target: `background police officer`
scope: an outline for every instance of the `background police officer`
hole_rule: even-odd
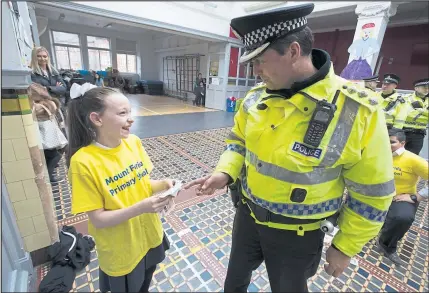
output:
[[[408,110],[408,106],[405,99],[401,95],[396,92],[396,89],[400,80],[399,76],[392,74],[385,74],[383,82],[382,87],[381,97],[383,98],[382,107],[385,113],[386,122],[389,129],[391,128],[402,129],[407,115]]]
[[[407,101],[409,105],[409,109],[407,117],[403,129],[406,135],[406,141],[405,148],[410,151],[418,155],[419,155],[424,143],[424,139],[426,135],[426,129],[429,123],[429,96],[428,98],[429,90],[429,78],[424,78],[426,79],[421,79],[414,82],[414,93],[406,97]]]
[[[363,79],[365,86],[365,88],[369,89],[374,92],[376,92],[376,88],[379,81],[378,78],[378,74],[376,75],[372,75],[374,76],[368,77]]]
[[[359,88],[335,75],[329,55],[325,51],[312,49],[313,37],[311,30],[306,25],[306,17],[315,8],[311,3],[233,19],[230,25],[244,42],[245,52],[239,62],[253,62],[255,72],[265,82],[249,91],[235,116],[235,124],[226,140],[227,146],[213,174],[190,182],[184,188],[197,185],[197,194],[210,194],[240,178],[242,186],[242,198],[237,207],[232,232],[232,245],[224,292],[246,292],[253,271],[265,260],[272,292],[298,292],[307,291],[307,279],[316,273],[321,258],[324,235],[320,228],[322,220],[335,214],[342,207],[338,223],[340,229],[326,253],[325,271],[337,278],[349,264],[351,258],[358,253],[367,242],[378,234],[394,193],[392,166],[388,136],[382,112],[375,107],[377,101],[373,94],[363,88]],[[349,198],[342,206],[342,201],[345,184],[348,189]]]

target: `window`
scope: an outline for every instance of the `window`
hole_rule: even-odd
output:
[[[118,53],[117,56],[117,69],[121,72],[137,73],[136,65],[137,59],[135,54]]]
[[[108,38],[89,36],[87,36],[88,55],[89,61],[89,69],[97,71],[100,70],[105,70],[106,68],[111,66],[110,40]]]
[[[230,59],[228,81],[228,85],[237,86],[254,86],[258,82],[258,78],[254,75],[253,68],[253,64],[250,62],[244,65],[239,63],[239,56],[241,57],[244,53],[244,49],[236,47],[231,47],[230,54]]]
[[[79,36],[80,35],[76,34],[54,31],[52,31],[52,35],[54,47],[55,56],[56,64],[57,69],[82,69],[82,62],[80,46]]]

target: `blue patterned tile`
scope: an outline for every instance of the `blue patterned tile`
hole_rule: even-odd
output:
[[[176,242],[175,245],[179,248],[181,248],[185,246],[184,242],[180,240],[181,241]]]
[[[179,218],[183,221],[185,221],[189,219],[186,215],[182,216]]]
[[[205,244],[209,243],[210,241],[211,240],[207,237],[205,237],[201,239],[201,242]]]
[[[166,229],[165,232],[167,235],[172,235],[174,232],[174,230],[172,229]]]
[[[250,283],[248,288],[248,292],[259,292],[259,289],[254,283]]]
[[[385,288],[386,292],[399,292],[388,285],[386,285]]]
[[[207,285],[207,286],[209,290],[208,292],[214,292],[221,288],[221,286],[214,280],[210,281]]]
[[[408,279],[407,284],[417,290],[421,289],[420,288],[420,285],[416,283],[411,280],[409,280]]]
[[[192,232],[196,232],[199,228],[195,226],[191,226],[190,229]]]
[[[214,255],[215,255],[217,259],[221,259],[225,254],[221,251],[219,250],[215,252]]]
[[[185,213],[189,213],[192,211],[188,208],[186,208],[182,211]]]
[[[205,272],[201,273],[201,275],[200,275],[202,279],[206,282],[210,280],[212,277],[212,275],[207,271],[203,271]]]
[[[380,268],[387,272],[391,271],[390,270],[390,267],[382,263],[380,263],[379,266]]]
[[[191,264],[198,260],[196,256],[194,255],[189,255],[191,256],[188,256],[187,260],[188,260],[190,264],[191,262]]]

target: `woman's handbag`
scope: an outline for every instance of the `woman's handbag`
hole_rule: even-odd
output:
[[[63,133],[60,129],[60,127],[55,115],[52,114],[48,108],[41,104],[38,104],[42,106],[49,116],[49,120],[43,121],[38,121],[39,130],[42,142],[43,149],[61,149],[65,147],[68,143],[68,141]]]

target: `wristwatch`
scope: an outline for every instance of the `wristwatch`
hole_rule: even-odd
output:
[[[418,202],[418,199],[416,195],[412,194],[411,193],[410,197],[413,202],[416,203]]]

